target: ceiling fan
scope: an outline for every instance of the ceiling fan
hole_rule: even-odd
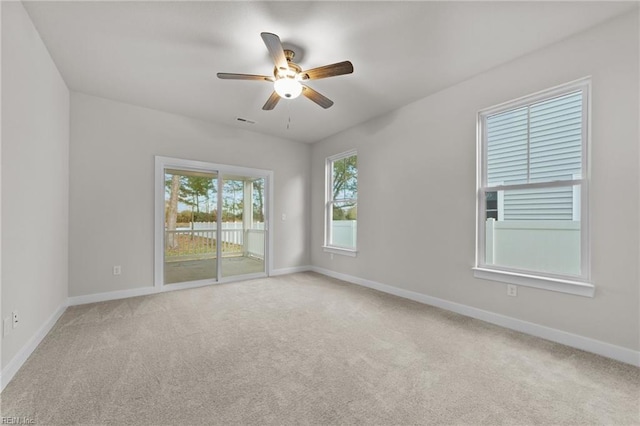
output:
[[[314,80],[352,73],[354,68],[351,62],[345,61],[303,71],[299,65],[293,62],[295,54],[292,50],[284,49],[278,36],[272,33],[262,32],[261,36],[275,64],[273,76],[229,73],[217,73],[217,77],[221,79],[250,80],[273,82],[274,90],[262,108],[264,110],[272,110],[277,104],[280,98],[293,99],[301,94],[325,109],[333,106],[333,101],[303,83],[309,80]]]

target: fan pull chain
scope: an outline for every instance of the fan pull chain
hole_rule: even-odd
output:
[[[287,130],[289,130],[290,129],[291,119],[290,102],[287,102],[288,118],[287,126]]]

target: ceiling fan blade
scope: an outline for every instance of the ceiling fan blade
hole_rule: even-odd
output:
[[[262,108],[264,110],[273,110],[277,104],[280,99],[280,96],[274,91],[270,96]]]
[[[263,32],[261,36],[275,64],[276,68],[284,70],[288,70],[289,68],[280,39],[277,35],[271,33]]]
[[[335,76],[353,73],[354,69],[352,63],[348,61],[341,62],[316,68],[310,70],[304,71],[301,73],[303,80],[308,80],[320,79]]]
[[[270,81],[272,82],[274,81],[274,77],[258,75],[245,74],[229,73],[217,73],[217,77],[221,79],[244,80]]]
[[[335,103],[323,95],[311,88],[307,86],[303,85],[303,89],[302,94],[306,97],[314,102],[320,106],[326,109],[332,106]]]

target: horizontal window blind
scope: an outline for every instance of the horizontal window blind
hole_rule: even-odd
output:
[[[582,91],[577,91],[512,110],[486,117],[487,163],[487,186],[559,181],[580,178],[582,167],[582,146],[583,106]],[[571,187],[564,188],[547,188],[534,191],[505,191],[504,196],[504,220],[524,220],[540,219],[557,220],[572,220],[574,207],[573,191]]]

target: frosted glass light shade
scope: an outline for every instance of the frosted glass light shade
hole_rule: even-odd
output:
[[[301,94],[302,90],[302,85],[298,81],[293,78],[288,77],[284,77],[277,80],[274,84],[274,89],[279,96],[286,99],[293,99],[297,97]]]

